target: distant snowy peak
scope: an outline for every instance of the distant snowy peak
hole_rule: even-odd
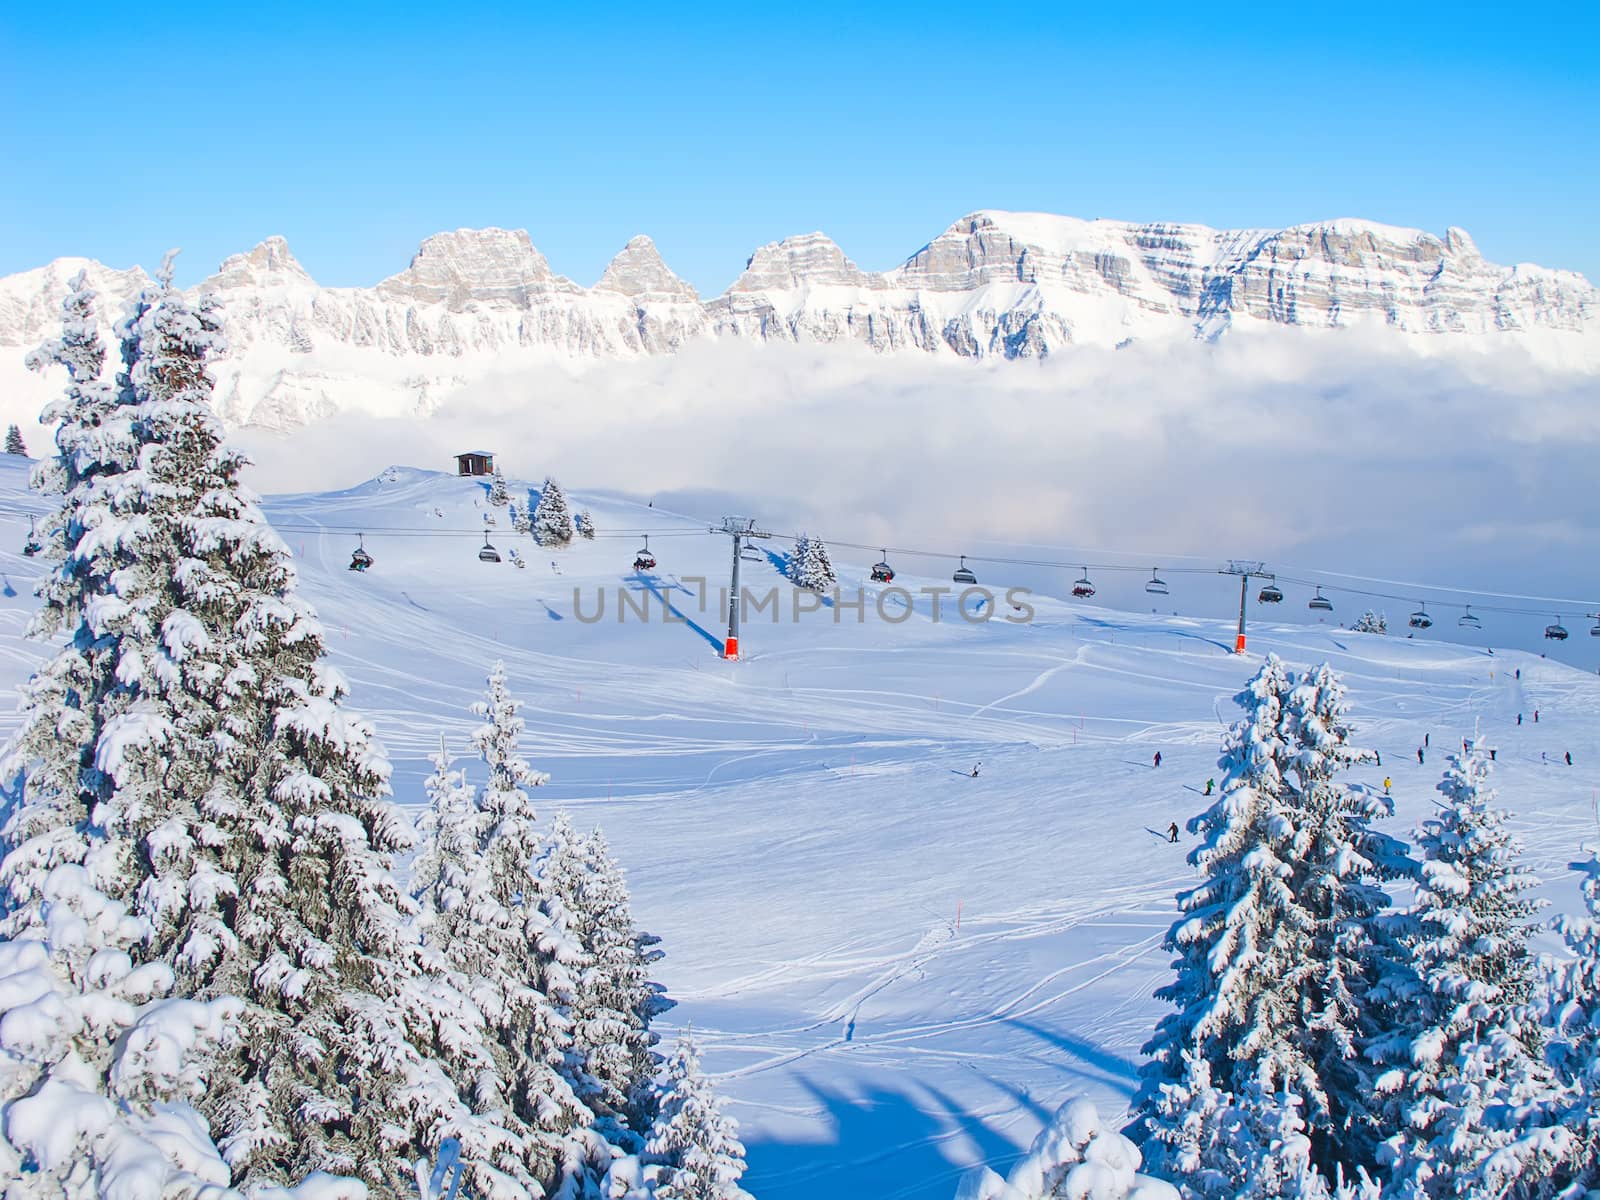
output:
[[[1275,327],[1315,330],[1369,329],[1426,353],[1459,353],[1512,345],[1543,364],[1600,372],[1600,292],[1579,274],[1525,265],[1508,267],[1486,262],[1466,232],[1451,228],[1443,236],[1347,218],[1274,230],[1219,230],[1197,224],[1087,220],[1059,215],[982,210],[957,220],[897,268],[865,271],[819,231],[762,245],[723,295],[704,301],[667,264],[647,236],[630,239],[591,289],[556,273],[524,230],[462,229],[427,237],[406,269],[370,288],[328,288],[315,283],[279,236],[226,260],[206,283],[223,303],[231,351],[216,367],[221,410],[227,421],[288,428],[349,408],[391,417],[430,412],[468,382],[519,362],[586,361],[669,354],[699,340],[858,346],[882,353],[909,352],[952,358],[1043,358],[1077,347],[1217,339]],[[114,271],[86,259],[64,259],[0,280],[0,348],[0,410],[25,420],[53,386],[20,370],[21,353],[55,332],[67,280],[87,269],[108,325],[149,278],[143,270]]]
[[[314,286],[314,282],[291,252],[286,240],[280,236],[273,236],[263,241],[248,253],[234,255],[224,260],[217,272],[207,280],[207,286],[220,291],[239,289],[291,286]]]
[[[427,237],[406,270],[377,284],[379,294],[427,305],[441,305],[456,313],[475,305],[527,309],[540,300],[555,295],[578,296],[585,290],[565,277],[554,274],[525,231],[493,228],[477,230],[463,229]]]
[[[761,247],[749,258],[745,270],[729,288],[729,293],[747,293],[800,290],[812,286],[831,286],[881,288],[889,286],[886,277],[864,272],[848,259],[837,244],[819,231],[785,239]]]
[[[700,299],[694,288],[671,271],[661,257],[654,243],[648,236],[640,235],[631,239],[609,264],[594,290],[612,292],[637,300],[661,300],[698,303]]]

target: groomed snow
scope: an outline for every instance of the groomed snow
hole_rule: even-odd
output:
[[[403,467],[341,494],[267,498],[264,507],[296,554],[304,589],[329,631],[334,664],[351,679],[353,710],[372,720],[395,767],[398,798],[415,809],[440,730],[463,756],[485,673],[500,658],[526,707],[528,757],[553,780],[534,794],[543,818],[564,806],[580,825],[602,824],[629,876],[641,925],[665,938],[660,976],[679,1003],[665,1022],[691,1024],[750,1147],[749,1189],[763,1200],[808,1200],[820,1196],[949,1200],[965,1167],[982,1162],[1004,1173],[1063,1101],[1085,1095],[1114,1129],[1132,1090],[1139,1049],[1162,1009],[1149,996],[1168,971],[1159,943],[1190,870],[1163,831],[1199,811],[1231,700],[1268,648],[1297,665],[1329,659],[1350,683],[1360,739],[1382,751],[1383,766],[1357,772],[1368,787],[1391,775],[1405,832],[1430,808],[1448,749],[1477,726],[1499,751],[1495,783],[1557,913],[1577,909],[1577,886],[1566,870],[1584,840],[1600,837],[1600,679],[1532,655],[1256,621],[1248,660],[1232,657],[1228,617],[1149,617],[1040,598],[1034,624],[930,622],[926,598],[903,624],[835,622],[828,609],[774,625],[755,617],[743,629],[748,661],[730,666],[715,657],[719,614],[696,610],[687,577],[726,575],[727,540],[678,535],[701,525],[596,492],[569,491],[574,510],[592,509],[601,537],[554,554],[511,532],[503,508],[489,537],[503,552],[516,545],[529,568],[478,563],[487,483]],[[28,512],[44,511],[18,458],[0,462],[0,735],[11,731],[16,687],[42,653],[21,639],[40,562],[20,556]],[[591,612],[598,587],[651,596],[653,623],[579,622],[573,587]],[[649,529],[659,571],[643,580],[629,570],[639,539],[616,530]],[[506,462],[516,500],[560,463]],[[861,585],[874,557],[831,548],[842,585]],[[771,561],[745,565],[745,583],[789,590]],[[377,563],[363,575],[346,570],[358,528]],[[387,536],[384,530],[418,525],[462,536]],[[690,622],[660,623],[664,595]],[[900,576],[907,587],[949,582]]]

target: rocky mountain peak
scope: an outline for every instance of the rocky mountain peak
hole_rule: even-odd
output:
[[[817,285],[833,285],[879,289],[888,285],[882,276],[864,272],[845,256],[841,248],[823,233],[815,232],[784,239],[759,248],[748,261],[745,270],[730,288],[729,292],[790,291]]]
[[[553,273],[545,257],[535,248],[527,231],[489,228],[437,233],[425,239],[406,270],[377,284],[378,293],[423,304],[441,304],[456,312],[475,304],[497,307],[530,308],[535,300],[557,294],[576,294],[582,291],[570,280]]]
[[[284,237],[275,235],[262,241],[249,252],[233,255],[224,260],[217,272],[207,281],[212,287],[223,289],[277,286],[287,284],[312,284],[313,280],[293,255]]]
[[[637,235],[609,263],[594,290],[614,292],[636,299],[678,300],[698,304],[699,298],[693,287],[673,273],[665,264],[652,240],[647,235]]]

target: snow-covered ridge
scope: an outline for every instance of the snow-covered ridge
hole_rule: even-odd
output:
[[[1086,220],[1048,214],[980,211],[961,218],[894,270],[865,272],[821,232],[801,235],[760,247],[723,295],[706,301],[669,269],[648,237],[632,238],[591,288],[554,272],[526,231],[461,229],[428,237],[406,269],[369,288],[320,287],[278,237],[226,260],[207,283],[222,299],[232,351],[218,369],[224,416],[231,423],[290,428],[352,406],[389,416],[429,411],[461,383],[515,359],[581,361],[668,354],[699,338],[809,344],[850,342],[879,352],[910,351],[955,358],[1040,358],[1078,346],[1218,338],[1254,328],[1376,328],[1432,353],[1516,345],[1544,364],[1600,371],[1600,292],[1580,274],[1528,265],[1502,266],[1485,261],[1466,232],[1452,228],[1442,236],[1349,218],[1272,230],[1218,230],[1199,225]],[[107,300],[108,317],[147,280],[143,269],[113,270],[88,259],[63,259],[0,280],[0,348],[29,349],[53,331],[67,279],[84,267]],[[17,417],[28,418],[49,389],[21,375],[17,354],[6,354]]]

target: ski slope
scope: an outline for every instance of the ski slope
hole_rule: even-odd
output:
[[[933,621],[926,596],[900,624],[824,610],[793,620],[748,619],[737,664],[716,657],[724,620],[713,596],[701,612],[692,578],[727,579],[729,540],[703,535],[704,522],[598,493],[569,493],[575,509],[590,508],[602,537],[552,555],[512,532],[504,509],[489,536],[503,555],[515,545],[529,566],[477,561],[488,482],[397,467],[347,492],[268,498],[266,509],[297,556],[304,591],[328,626],[331,652],[392,758],[397,799],[413,807],[439,734],[462,755],[485,674],[501,658],[526,706],[528,757],[554,778],[535,799],[605,829],[629,874],[640,924],[665,938],[659,976],[679,1003],[665,1022],[694,1025],[751,1152],[748,1187],[764,1200],[827,1197],[948,1199],[965,1167],[983,1160],[1003,1170],[1064,1098],[1084,1093],[1113,1118],[1132,1095],[1140,1047],[1162,1010],[1150,994],[1169,974],[1159,943],[1192,872],[1163,830],[1198,813],[1234,696],[1267,649],[1299,665],[1329,659],[1350,683],[1360,738],[1383,753],[1383,767],[1357,773],[1367,787],[1393,776],[1400,833],[1426,813],[1449,748],[1478,725],[1500,754],[1496,782],[1557,912],[1579,904],[1567,866],[1598,829],[1600,678],[1535,656],[1253,619],[1250,657],[1233,657],[1231,622],[1129,614],[1038,596],[1033,623]],[[0,734],[12,730],[16,687],[46,649],[22,639],[40,562],[20,555],[28,517],[46,506],[26,489],[26,462],[0,456]],[[643,577],[630,570],[640,539],[616,530],[648,530],[659,569]],[[746,586],[786,588],[771,557],[744,565]],[[865,585],[870,563],[834,556],[842,587]],[[648,599],[651,620],[617,619],[618,592]],[[346,570],[359,528],[377,564],[364,575]],[[1414,755],[1426,733],[1433,743],[1424,767]],[[583,621],[605,592],[605,619]],[[899,577],[910,589],[949,581]],[[662,622],[663,599],[684,619]]]

